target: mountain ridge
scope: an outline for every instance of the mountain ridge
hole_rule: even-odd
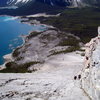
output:
[[[96,5],[100,4],[100,0],[2,0],[4,1],[0,1],[0,6],[9,6],[14,5],[19,6],[19,7],[23,5],[32,2],[30,3],[38,2],[45,3],[49,5],[53,6],[57,5],[55,6],[69,6],[78,7],[83,6]]]

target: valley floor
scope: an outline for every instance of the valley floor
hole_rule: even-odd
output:
[[[83,67],[83,57],[78,54],[77,55],[74,51],[73,53],[63,54],[58,55],[49,57],[49,59],[43,65],[43,66],[41,70],[34,73],[18,74],[8,74],[10,73],[5,74],[1,73],[0,76],[0,100],[89,100],[89,99],[86,94],[85,94],[81,88],[80,81],[79,79],[75,80],[74,81],[74,76],[79,74]]]

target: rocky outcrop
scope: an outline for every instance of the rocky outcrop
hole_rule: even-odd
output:
[[[100,36],[97,37],[93,39],[88,43],[87,42],[86,47],[85,62],[85,67],[82,72],[82,81],[81,79],[82,83],[82,88],[87,95],[89,96],[90,100],[100,100]]]
[[[25,38],[25,43],[21,46],[14,50],[11,56],[13,57],[11,58],[9,58],[9,55],[7,55],[4,57],[7,62],[5,65],[6,67],[7,68],[2,71],[4,72],[15,72],[20,73],[30,71],[35,71],[41,69],[41,65],[48,60],[50,56],[54,56],[54,55],[67,53],[78,50],[81,46],[82,45],[80,41],[80,38],[77,37],[71,34],[62,32],[57,29],[53,28],[51,28],[44,31],[40,32],[32,32],[28,35]]]

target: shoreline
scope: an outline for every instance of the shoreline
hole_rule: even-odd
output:
[[[60,13],[59,13],[55,15],[51,15],[44,13],[38,13],[40,14],[29,15],[26,17],[56,17],[60,16]]]
[[[30,33],[34,31],[35,33],[34,29],[33,31],[28,32],[28,34],[22,36],[21,34],[20,36],[22,39],[23,43],[15,48],[16,49],[13,49],[11,53],[6,54],[3,56],[4,62],[4,63],[0,65],[0,70],[4,69],[5,68],[6,68],[5,64],[8,62],[15,60],[14,59],[12,56],[13,52],[18,48],[23,46],[25,43],[25,41],[26,37],[30,35]],[[21,22],[22,18],[19,16],[14,16],[4,15],[0,15],[2,16],[6,17],[4,16],[12,17],[16,17],[16,19],[19,19],[19,22],[25,24],[35,27],[29,22]],[[45,30],[44,31],[50,29],[48,28],[53,28],[55,27],[51,26],[39,23],[40,24],[33,24],[36,25],[41,25],[45,26]],[[36,30],[36,32],[42,32],[42,31]],[[14,18],[13,20],[15,20]]]

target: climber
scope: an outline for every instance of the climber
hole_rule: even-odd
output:
[[[77,78],[77,76],[74,76],[74,80],[78,79]]]
[[[88,57],[86,55],[86,60],[88,60]]]
[[[90,66],[90,63],[89,62],[87,68],[91,67]]]
[[[81,79],[81,75],[78,75],[78,79]]]

